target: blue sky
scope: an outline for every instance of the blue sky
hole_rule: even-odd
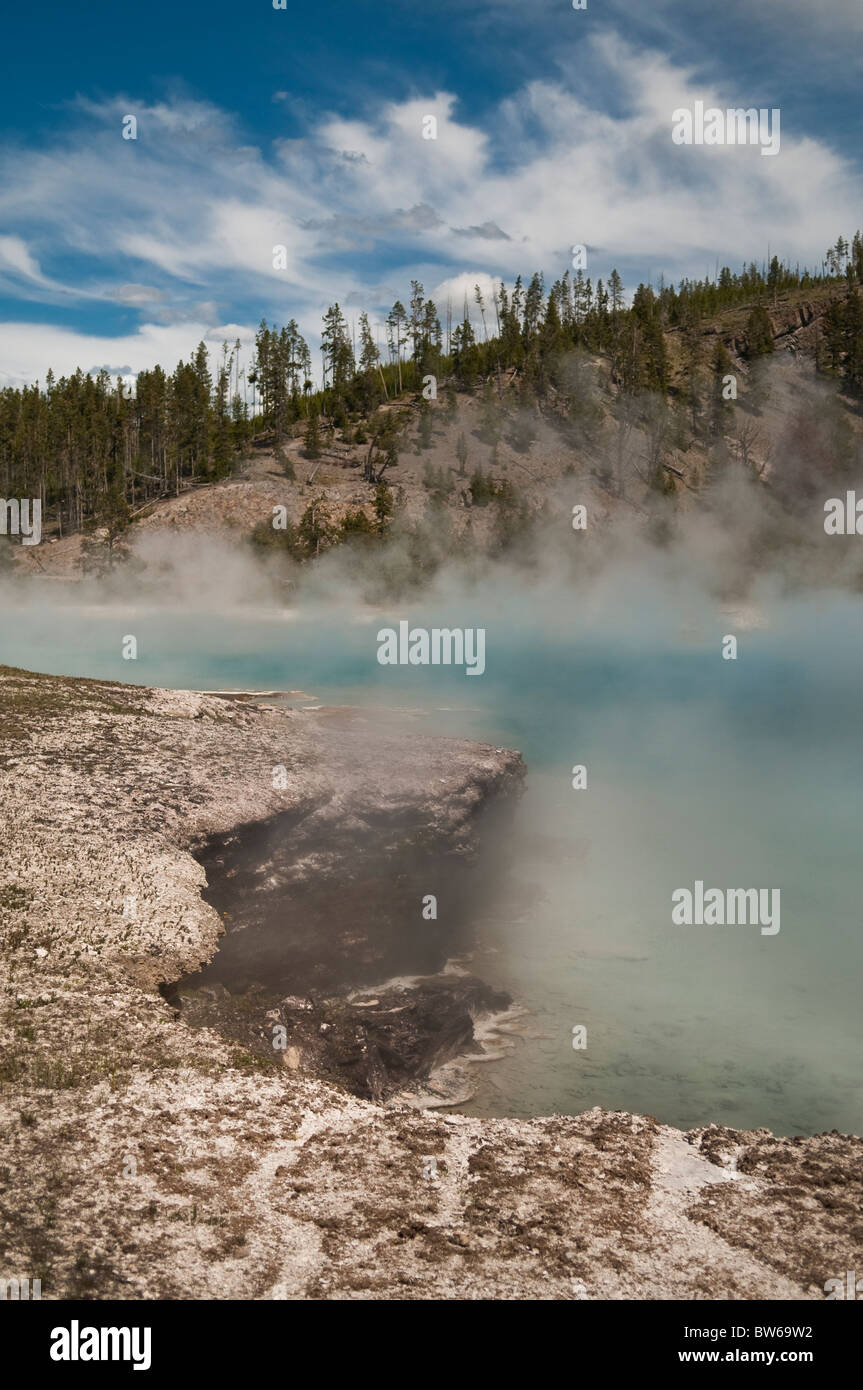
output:
[[[772,251],[814,265],[839,232],[850,237],[863,220],[859,94],[863,65],[862,0],[724,0],[588,0],[587,11],[573,11],[570,0],[353,3],[273,9],[272,0],[129,6],[98,0],[68,5],[50,3],[11,9],[4,19],[5,67],[0,109],[0,383],[101,366],[133,372],[158,360],[170,368],[203,337],[216,349],[224,337],[249,339],[257,321],[296,318],[314,347],[325,305],[337,298],[350,318],[365,308],[376,322],[417,277],[444,310],[447,297],[459,314],[465,290],[540,269],[554,279],[568,267],[572,245],[585,243],[592,279],[617,266],[626,284],[712,272],[717,258],[734,266]],[[714,105],[779,107],[782,151],[772,160],[749,148],[682,148],[670,142],[671,112],[698,99]],[[122,117],[137,116],[138,140],[122,140]],[[438,139],[422,140],[423,117],[438,120]],[[273,246],[287,248],[287,268],[273,269]]]

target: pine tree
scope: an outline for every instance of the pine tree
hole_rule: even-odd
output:
[[[306,508],[297,527],[297,540],[308,558],[319,556],[321,552],[334,544],[337,538],[338,530],[333,520],[330,508],[324,495],[320,493]]]
[[[262,320],[256,333],[254,359],[246,374],[241,371],[239,350],[223,348],[220,364],[211,370],[205,343],[171,371],[157,366],[139,373],[133,390],[104,371],[87,374],[79,370],[59,380],[48,371],[44,387],[0,388],[0,462],[6,495],[41,498],[44,525],[63,535],[89,527],[110,493],[121,497],[132,513],[172,490],[225,477],[255,431],[273,431],[277,451],[297,420],[305,416],[307,454],[320,456],[322,411],[348,429],[359,413],[355,441],[372,439],[366,475],[373,484],[398,460],[397,429],[368,417],[389,394],[389,383],[419,389],[418,374],[438,376],[448,420],[457,418],[456,386],[473,391],[478,380],[495,383],[501,401],[504,368],[516,369],[516,389],[529,392],[511,437],[525,445],[538,398],[555,386],[553,417],[566,429],[577,414],[581,430],[590,420],[591,392],[574,386],[571,346],[609,358],[612,377],[638,413],[640,393],[666,394],[672,385],[666,343],[668,331],[679,331],[685,382],[675,398],[685,400],[693,432],[703,420],[721,432],[728,402],[721,402],[719,364],[701,365],[698,348],[705,335],[704,322],[729,309],[745,306],[750,373],[749,404],[756,405],[760,388],[756,361],[774,350],[767,306],[786,290],[828,287],[830,300],[816,327],[817,366],[841,377],[847,390],[863,392],[863,233],[856,231],[850,243],[840,234],[815,270],[786,265],[775,255],[765,268],[751,262],[736,271],[724,265],[714,277],[638,289],[628,309],[619,273],[612,271],[606,286],[566,272],[545,296],[541,275],[494,288],[492,321],[483,292],[473,291],[483,329],[478,343],[466,295],[462,321],[451,334],[451,308],[447,316],[447,346],[452,365],[442,358],[442,333],[435,308],[418,280],[412,281],[409,316],[397,300],[386,320],[392,366],[384,368],[366,315],[360,315],[357,366],[348,326],[337,303],[326,312],[323,337],[326,392],[316,391],[311,378],[311,356],[293,318],[281,330]],[[423,409],[419,422],[421,443],[428,443],[431,414]],[[706,418],[701,402],[701,383],[712,379]],[[496,443],[494,421],[488,418],[485,432]],[[614,413],[627,414],[619,394]],[[410,342],[410,364],[405,372],[405,344]],[[681,429],[678,417],[670,431],[676,438]],[[482,414],[490,415],[492,402],[485,399]],[[466,474],[466,444],[460,472]]]
[[[408,335],[412,341],[412,353],[415,364],[420,367],[423,359],[424,343],[423,332],[424,310],[424,289],[420,282],[413,280],[411,284],[410,312],[408,320]]]
[[[390,525],[394,510],[393,494],[385,481],[381,480],[376,487],[374,495],[374,507],[378,533],[382,536],[385,535]]]
[[[746,354],[748,358],[753,358],[774,352],[773,331],[769,315],[762,305],[756,305],[750,312],[746,322],[746,335],[747,343]]]
[[[616,269],[612,269],[608,284],[608,293],[611,310],[612,320],[614,324],[624,305],[624,290],[621,278]]]
[[[337,398],[343,399],[354,371],[353,353],[344,317],[337,302],[328,309],[324,316],[321,343],[325,375],[329,374],[329,385]]]
[[[541,319],[544,294],[542,274],[535,273],[530,282],[525,296],[524,313],[522,328],[522,334],[526,349],[530,348],[536,336]]]
[[[406,313],[403,305],[397,300],[390,311],[387,320],[388,339],[391,357],[396,359],[398,367],[399,392],[403,391],[401,350],[406,340],[402,332],[406,319]]]
[[[214,478],[223,478],[229,473],[233,456],[233,432],[229,401],[230,377],[233,359],[228,356],[227,344],[223,344],[223,359],[218,374],[213,406],[213,427],[212,470]]]
[[[377,527],[360,506],[346,511],[340,526],[340,539],[350,541],[371,537],[377,534]]]
[[[81,548],[81,566],[85,573],[100,576],[112,571],[117,563],[129,560],[130,552],[126,536],[130,520],[130,511],[121,490],[113,486],[100,497],[85,527],[85,535]]]
[[[304,452],[307,459],[314,460],[320,458],[322,450],[318,414],[314,410],[309,416],[304,436]]]

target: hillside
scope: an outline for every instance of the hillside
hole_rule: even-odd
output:
[[[588,508],[593,526],[606,526],[619,517],[646,516],[664,498],[684,512],[700,505],[714,483],[737,466],[794,511],[800,489],[796,461],[788,462],[787,434],[800,435],[800,419],[811,422],[809,465],[812,477],[849,473],[860,459],[863,424],[855,399],[819,370],[826,320],[837,301],[835,291],[788,290],[767,310],[772,350],[752,356],[746,328],[753,307],[745,303],[704,318],[699,327],[697,390],[692,387],[692,337],[673,327],[664,336],[669,367],[667,391],[630,395],[618,380],[608,355],[572,352],[542,392],[524,385],[519,369],[508,368],[465,391],[454,376],[442,382],[434,400],[409,391],[340,426],[322,415],[318,444],[311,449],[302,419],[277,443],[270,431],[252,438],[226,478],[212,483],[184,484],[115,524],[116,555],[99,554],[106,528],[61,535],[48,519],[40,546],[15,546],[16,568],[70,581],[118,561],[130,544],[144,560],[153,533],[223,535],[242,542],[257,540],[259,553],[303,561],[345,540],[376,544],[387,530],[427,533],[444,525],[455,550],[500,553],[519,541],[539,520],[563,520],[576,502]],[[739,396],[715,414],[707,364],[714,360],[720,343]],[[387,515],[378,516],[375,499],[382,478]],[[830,419],[828,435],[816,440],[817,422]],[[272,522],[277,508],[285,508],[276,530]],[[379,439],[393,443],[386,455]]]

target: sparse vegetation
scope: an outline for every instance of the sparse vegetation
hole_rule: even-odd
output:
[[[818,270],[793,268],[774,257],[768,267],[722,268],[714,279],[635,288],[628,308],[621,278],[614,270],[605,284],[568,271],[546,291],[541,274],[496,289],[493,335],[484,297],[476,299],[484,328],[479,340],[468,313],[444,339],[436,308],[415,280],[407,309],[398,301],[388,315],[388,357],[384,362],[365,314],[361,315],[357,351],[338,303],[328,308],[323,327],[324,382],[318,390],[311,380],[311,357],[294,320],[280,330],[262,321],[256,337],[254,362],[240,383],[240,345],[225,345],[213,376],[204,343],[169,375],[159,366],[138,374],[134,390],[105,371],[57,379],[47,370],[44,385],[0,390],[0,459],[7,495],[41,498],[45,526],[61,536],[88,528],[89,554],[108,569],[123,553],[125,528],[150,502],[227,476],[255,437],[270,435],[287,479],[293,466],[281,450],[285,440],[302,432],[307,459],[321,458],[321,425],[369,448],[364,475],[373,484],[398,464],[399,437],[406,419],[388,408],[394,398],[412,394],[416,401],[417,447],[423,453],[433,446],[434,405],[419,394],[424,376],[434,375],[442,395],[442,418],[452,424],[457,410],[456,390],[479,393],[478,437],[494,449],[504,435],[505,415],[517,405],[506,432],[515,451],[524,454],[533,443],[537,404],[564,424],[592,408],[583,373],[572,369],[581,357],[605,363],[611,388],[631,395],[672,392],[686,401],[696,430],[704,391],[699,339],[715,329],[724,348],[736,338],[750,361],[773,351],[772,317],[784,299],[793,309],[814,294],[826,298],[823,335],[817,350],[818,367],[854,393],[863,389],[863,242],[858,231],[850,242],[840,236]],[[504,400],[501,384],[508,373],[518,378],[518,399]],[[459,443],[460,476],[464,476],[468,457]]]

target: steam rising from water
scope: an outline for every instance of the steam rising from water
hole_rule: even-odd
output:
[[[576,1111],[594,1104],[648,1112],[675,1124],[767,1125],[781,1132],[861,1128],[859,980],[863,959],[859,921],[859,692],[863,683],[863,601],[837,584],[790,592],[789,577],[857,576],[854,537],[824,543],[819,499],[782,526],[786,544],[802,533],[801,553],[785,552],[769,573],[757,573],[753,558],[771,523],[772,505],[741,478],[728,484],[712,516],[692,516],[658,547],[650,543],[650,517],[575,536],[560,519],[527,554],[481,574],[458,562],[444,568],[426,592],[386,601],[386,579],[399,567],[375,554],[333,554],[291,591],[246,552],[210,541],[148,536],[148,575],[66,590],[59,582],[4,585],[0,661],[33,669],[174,687],[303,690],[312,702],[368,704],[410,730],[477,738],[521,748],[531,772],[515,835],[501,854],[499,898],[487,904],[474,971],[530,1005],[538,1037],[523,1039],[508,1059],[484,1070],[476,1109],[503,1115]],[[422,626],[485,628],[487,672],[469,682],[461,669],[379,667],[376,631],[405,619]],[[780,888],[783,930],[773,939],[749,927],[674,927],[670,894],[698,878],[714,886]],[[588,1049],[574,1052],[570,1035],[575,1024],[587,1025]],[[587,765],[588,790],[572,790],[571,768]],[[124,635],[138,637],[138,661],[121,659]],[[720,657],[725,634],[738,637],[738,661]]]

